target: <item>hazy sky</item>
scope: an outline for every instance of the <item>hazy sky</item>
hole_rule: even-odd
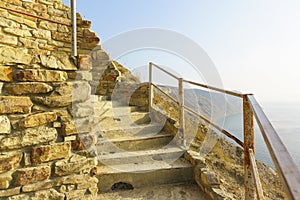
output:
[[[200,45],[207,53],[213,61],[221,77],[225,88],[254,93],[260,102],[300,102],[300,8],[300,0],[188,0],[183,1],[177,0],[116,0],[112,1],[96,0],[77,0],[78,10],[85,18],[92,21],[92,29],[97,32],[102,41],[124,32],[139,28],[152,27],[173,30],[190,38]],[[68,4],[69,0],[63,0]]]

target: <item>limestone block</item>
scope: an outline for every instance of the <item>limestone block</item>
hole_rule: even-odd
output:
[[[10,47],[4,46],[0,46],[0,63],[9,64],[17,64],[15,63],[28,65],[31,63],[32,57],[33,56],[29,55],[26,49]],[[1,39],[1,35],[0,37]]]
[[[52,34],[52,39],[59,41],[66,42],[70,43],[72,39],[70,34],[68,33],[62,33],[53,31]]]
[[[12,179],[11,175],[0,175],[0,189],[5,189],[9,188],[10,182]]]
[[[71,146],[70,142],[64,142],[66,143],[57,144],[53,145],[43,146],[36,148],[33,149],[32,152],[31,158],[33,163],[35,164],[39,164],[41,163],[59,159],[66,158],[68,157],[71,147]]]
[[[10,121],[7,116],[0,116],[0,135],[3,134],[10,134],[11,130],[11,126]]]
[[[58,27],[59,26],[55,23],[50,22],[42,20],[42,22],[41,20],[38,26],[39,28],[52,31],[56,31]]]
[[[93,158],[87,158],[83,156],[75,155],[74,155],[68,160],[57,161],[55,164],[55,175],[59,176],[63,176],[81,172],[86,171],[88,171],[89,172],[91,168],[97,165],[97,161]]]
[[[17,187],[13,188],[4,190],[0,190],[0,198],[3,197],[7,197],[15,195],[20,194],[21,188],[22,187]],[[23,198],[22,200],[24,200]]]
[[[64,33],[69,33],[70,31],[70,30],[67,26],[63,25],[59,25],[58,27],[58,31]]]
[[[62,177],[63,181],[62,179],[62,184],[70,185],[73,184],[77,185],[81,183],[85,182],[89,180],[90,176],[89,174],[73,174],[71,175]]]
[[[28,194],[20,194],[18,195],[10,196],[6,199],[9,200],[30,200],[30,195]]]
[[[8,200],[38,200],[42,199],[49,200],[64,200],[65,195],[58,192],[54,189],[52,188],[50,189],[37,191],[33,193],[23,194],[13,196],[8,198]],[[22,188],[26,187],[27,186],[23,186]]]
[[[0,158],[0,173],[6,172],[16,168],[18,167],[22,158],[22,154],[20,152],[19,154],[9,155],[1,155]]]
[[[55,190],[56,189],[51,188],[51,189],[39,191],[35,192],[34,196],[30,199],[38,200],[43,199],[59,200],[63,200],[65,199],[65,195],[60,193]]]
[[[53,51],[57,49],[57,47],[52,45],[44,44],[43,45],[42,43],[38,45],[39,48],[44,50]]]
[[[36,191],[44,189],[52,188],[56,186],[60,186],[61,184],[60,178],[56,178],[56,179],[40,181],[32,184],[28,184],[22,187],[22,192],[29,192]]]
[[[33,10],[40,14],[42,13],[46,13],[47,11],[47,6],[42,4],[36,3],[34,3],[32,7]]]
[[[49,70],[37,69],[27,69],[25,70],[20,70],[16,72],[16,79],[19,81],[27,81],[48,82],[62,82],[67,80],[67,73],[62,71]]]
[[[85,188],[84,190],[73,190],[65,193],[66,197],[67,200],[76,199],[84,197],[84,195],[86,192]]]
[[[17,186],[21,186],[33,183],[44,180],[49,179],[51,173],[51,169],[50,166],[40,166],[42,167],[37,167],[25,168],[17,170],[13,175],[14,179],[14,184]]]
[[[75,124],[71,119],[71,118],[67,116],[63,116],[61,117],[62,123],[62,125],[61,132],[63,136],[68,136],[78,134],[78,132]]]
[[[1,18],[0,22],[0,26],[4,27],[19,28],[20,26],[20,24],[16,23],[16,22],[9,19]]]
[[[11,13],[13,14],[8,14],[8,17],[7,18],[12,20],[18,23],[23,24],[31,28],[37,29],[36,20],[35,18],[31,18],[32,20],[27,19],[29,18],[25,19],[27,18],[23,16],[25,15],[18,16],[17,17],[15,13]]]
[[[3,34],[0,34],[0,43],[10,45],[17,45],[18,43],[18,38],[16,36],[12,36]]]
[[[56,113],[52,112],[43,112],[45,113],[40,113],[27,116],[24,119],[20,120],[19,125],[20,127],[27,128],[39,126],[52,122],[56,121],[57,117]]]
[[[40,103],[44,105],[52,108],[59,107],[64,107],[68,106],[72,104],[72,96],[70,95],[61,96],[57,96],[51,95],[53,96],[39,97],[32,97],[33,101]]]
[[[29,97],[24,97],[6,96],[0,96],[0,114],[4,114],[21,113],[30,113],[33,105]]]
[[[34,49],[38,48],[39,44],[37,41],[31,39],[25,38],[19,38],[20,43],[24,45],[24,47]]]
[[[52,69],[69,70],[77,70],[76,66],[72,63],[70,61],[68,58],[70,56],[66,55],[64,57],[60,56],[54,56],[40,55],[40,57],[42,65],[48,68]]]
[[[35,128],[29,128],[25,130],[17,132],[6,137],[0,139],[0,150],[16,149],[20,148],[34,145],[47,143],[49,142],[57,139],[57,130],[54,128],[50,128],[42,126]]]
[[[91,26],[91,21],[86,20],[82,20],[80,24],[78,25],[79,27],[89,29]]]
[[[87,55],[83,55],[85,56],[81,56],[79,62],[79,69],[82,70],[91,70],[93,66],[92,60],[91,56]]]
[[[48,8],[48,14],[52,16],[65,17],[66,13],[65,11],[64,13],[64,11],[53,8]]]
[[[32,35],[29,30],[22,29],[12,28],[5,28],[4,27],[3,32],[6,33],[16,36],[25,37],[31,37]]]
[[[21,82],[23,83],[18,83],[6,85],[4,88],[7,93],[14,95],[35,94],[38,94],[51,92],[53,90],[52,86],[49,85],[45,83],[35,82]]]
[[[38,30],[33,30],[32,33],[35,38],[45,39],[47,40],[51,40],[51,31],[42,29],[36,29]]]
[[[11,67],[4,66],[0,66],[0,81],[8,82],[12,82],[13,80],[13,72]]]
[[[90,177],[89,179],[85,181],[80,183],[77,185],[77,189],[86,189],[92,187],[96,185],[97,187],[98,179],[95,177]]]

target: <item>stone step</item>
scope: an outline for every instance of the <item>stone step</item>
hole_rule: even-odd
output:
[[[98,166],[97,170],[98,172],[96,176],[99,180],[98,187],[100,193],[112,191],[113,186],[118,183],[123,183],[130,184],[134,188],[138,188],[156,185],[171,184],[177,183],[194,182],[194,173],[193,166],[183,158],[181,158],[171,163],[163,161],[149,162],[143,162],[127,164],[121,164],[109,166]]]
[[[123,133],[110,136],[107,137],[107,135],[102,138],[99,138],[96,144],[97,151],[100,152],[108,152],[113,153],[125,151],[137,151],[142,150],[159,149],[164,147],[168,145],[169,146],[171,146],[176,143],[172,141],[173,137],[171,134],[169,134],[161,132],[162,133],[157,134],[153,133],[153,135],[147,134],[149,135],[139,136],[133,136],[127,135],[127,136]],[[105,133],[101,133],[104,134],[105,136]]]
[[[184,153],[185,151],[182,149],[178,147],[174,146],[171,146],[167,148],[163,148],[155,150],[147,150],[130,152],[126,151],[121,152],[117,153],[109,153],[101,155],[98,155],[98,162],[99,160],[102,165],[117,165],[121,163],[123,164],[138,163],[143,162],[143,163],[147,162],[166,161],[174,161],[181,157]]]
[[[127,126],[116,126],[108,127],[104,128],[100,126],[102,134],[103,137],[107,139],[121,139],[121,140],[130,138],[129,139],[133,138],[134,139],[142,137],[148,137],[158,135],[169,135],[168,133],[162,132],[164,125],[159,123],[149,123],[151,124],[146,124]]]
[[[118,128],[123,129],[130,128],[131,126],[138,125],[148,124],[152,121],[151,120],[148,113],[132,112],[134,113],[125,113],[108,110],[104,110],[98,111],[94,109],[96,115],[98,119],[101,130],[105,130],[111,127],[120,127]]]

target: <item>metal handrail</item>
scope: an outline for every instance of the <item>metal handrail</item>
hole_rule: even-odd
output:
[[[281,140],[279,136],[271,124],[269,120],[263,111],[261,107],[253,96],[247,96],[256,119],[260,128],[262,134],[267,145],[267,147],[271,155],[273,161],[282,181],[283,182],[288,195],[290,199],[300,199],[300,173],[296,164],[294,160],[289,153],[287,149]]]
[[[255,158],[254,145],[254,116],[259,126],[270,154],[283,184],[285,187],[289,199],[300,199],[300,173],[296,164],[278,135],[260,106],[255,99],[252,94],[243,94],[206,85],[182,79],[169,72],[157,65],[149,62],[149,110],[151,110],[153,94],[152,87],[155,87],[165,94],[174,101],[178,101],[160,89],[156,85],[152,83],[152,66],[155,67],[181,82],[179,85],[179,91],[182,90],[182,82],[184,82],[226,94],[238,97],[243,98],[244,132],[244,143],[228,132],[214,124],[209,120],[184,105],[184,101],[180,104],[180,101],[178,104],[181,105],[183,109],[199,117],[206,122],[210,124],[227,136],[235,141],[244,148],[244,167],[245,173],[244,177],[245,195],[245,199],[254,199],[256,193],[258,199],[264,199],[262,187],[259,176]],[[179,126],[184,127],[184,123]]]
[[[58,24],[67,26],[71,27],[72,25],[71,23],[67,23],[51,19],[50,19],[46,17],[35,15],[24,11],[12,9],[7,7],[0,6],[0,9],[2,9],[12,12],[24,15],[38,19],[47,21]]]

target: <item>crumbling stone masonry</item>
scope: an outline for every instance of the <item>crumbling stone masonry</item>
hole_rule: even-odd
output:
[[[92,69],[92,64],[88,55],[99,43],[99,38],[90,29],[91,22],[84,20],[77,14],[78,34],[78,46],[80,58],[78,67],[70,58],[71,46],[71,27],[60,23],[56,23],[3,9],[0,9],[0,199],[93,199],[97,193],[97,180],[93,175],[93,170],[98,161],[87,151],[88,147],[81,143],[81,134],[87,137],[94,127],[84,125],[91,124],[87,115],[77,116],[76,124],[89,128],[83,129],[78,129],[73,120],[71,103],[88,103],[91,99],[91,87],[89,83],[93,79],[86,76]],[[71,22],[71,15],[70,8],[64,5],[61,0],[1,0],[0,6],[14,10],[20,11],[68,24]],[[80,94],[74,97],[74,91]]]

